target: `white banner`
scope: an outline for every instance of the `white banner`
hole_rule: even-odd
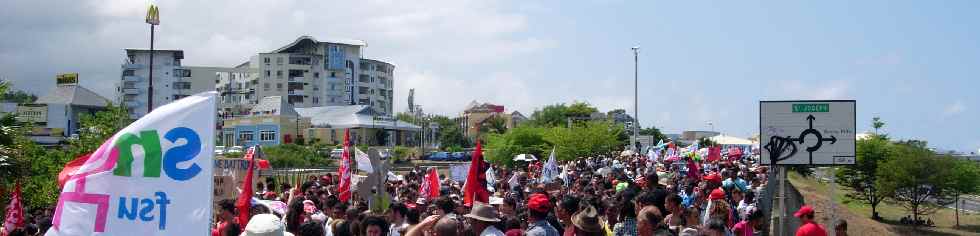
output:
[[[91,156],[69,179],[60,195],[51,228],[45,235],[203,235],[208,234],[212,217],[211,208],[214,135],[216,114],[215,92],[206,92],[181,99],[160,107],[126,127],[104,143]]]

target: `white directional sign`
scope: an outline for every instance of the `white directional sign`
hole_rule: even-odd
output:
[[[823,101],[811,100],[807,101],[760,101],[760,135],[761,163],[765,165],[831,165],[854,164],[855,159],[856,119],[856,102],[852,100],[845,100]]]

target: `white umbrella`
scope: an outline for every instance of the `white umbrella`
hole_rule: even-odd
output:
[[[533,161],[537,160],[534,155],[530,154],[520,154],[516,156],[515,156],[514,160],[517,161]]]

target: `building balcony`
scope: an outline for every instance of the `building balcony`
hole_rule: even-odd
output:
[[[135,95],[140,94],[141,90],[138,88],[123,88],[123,93],[126,94],[131,95]]]
[[[135,70],[137,69],[141,69],[145,66],[141,64],[125,63],[123,64],[121,64],[121,68],[124,69],[131,69]]]
[[[124,103],[126,107],[132,108],[140,106],[140,102],[136,101],[125,101]]]
[[[133,75],[135,76],[123,76],[123,81],[128,82],[138,82],[142,81],[142,77],[141,76],[137,76]]]

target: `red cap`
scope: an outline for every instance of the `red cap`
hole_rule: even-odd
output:
[[[709,195],[709,200],[718,200],[723,199],[725,198],[725,194],[723,190],[720,188],[715,188]]]
[[[804,215],[811,214],[815,213],[814,212],[813,208],[811,206],[807,205],[803,205],[798,211],[794,213],[794,216],[799,218],[800,217]]]
[[[721,176],[716,173],[712,173],[703,177],[703,180],[713,182],[722,182]]]
[[[549,198],[543,194],[538,193],[536,194],[532,194],[529,199],[527,205],[529,209],[538,212],[547,212],[551,210],[551,206]]]

